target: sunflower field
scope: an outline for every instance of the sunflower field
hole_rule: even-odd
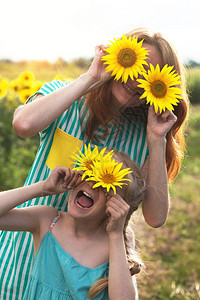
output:
[[[187,150],[180,173],[174,182],[170,185],[171,207],[168,219],[165,225],[157,229],[153,229],[146,225],[140,209],[136,212],[134,220],[135,225],[136,243],[145,265],[145,271],[136,276],[141,300],[165,300],[172,299],[195,300],[200,299],[200,266],[199,262],[200,244],[200,228],[199,223],[200,207],[199,203],[200,187],[200,66],[192,68],[187,68],[187,81],[191,104],[190,116],[186,130]],[[59,59],[54,65],[47,62],[22,62],[16,63],[8,61],[0,61],[0,176],[0,190],[5,190],[23,185],[35,157],[39,143],[39,135],[25,139],[17,136],[12,127],[13,113],[18,106],[24,104],[28,97],[40,88],[45,82],[55,79],[67,79],[72,80],[88,69],[90,60],[78,59],[70,63]]]
[[[33,160],[39,141],[37,136],[32,139],[25,140],[18,137],[12,128],[12,119],[14,110],[20,105],[25,103],[26,99],[42,85],[42,82],[36,81],[32,72],[21,72],[17,78],[10,80],[1,75],[0,80],[0,150],[0,165],[1,169],[0,176],[0,189],[2,190],[7,189],[21,185],[25,179],[28,171]]]
[[[23,139],[16,135],[12,127],[13,113],[18,106],[24,104],[30,95],[34,94],[45,82],[57,79],[66,80],[73,80],[82,73],[86,71],[90,61],[83,59],[78,59],[69,63],[66,62],[60,58],[54,65],[46,61],[42,62],[34,61],[28,62],[24,61],[20,62],[0,61],[0,171],[0,190],[4,190],[17,187],[23,185],[35,157],[39,143],[39,136],[37,135],[31,138]]]

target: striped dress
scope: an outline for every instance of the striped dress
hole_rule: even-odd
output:
[[[78,100],[47,128],[40,133],[40,143],[36,157],[25,183],[27,185],[46,179],[51,171],[48,165],[48,161],[52,162],[51,152],[54,147],[55,137],[59,130],[68,144],[68,137],[72,138],[72,142],[77,141],[79,145],[79,149],[83,150],[83,145],[90,143],[92,149],[96,145],[101,148],[105,147],[126,153],[134,161],[140,166],[144,164],[148,151],[146,137],[146,130],[139,119],[131,122],[123,117],[118,127],[108,122],[108,134],[104,136],[104,128],[100,126],[95,132],[95,136],[98,138],[98,142],[91,141],[86,135],[86,126],[89,115],[89,111],[84,108],[85,98]],[[2,231],[0,234],[0,300],[22,299],[31,269],[33,256],[33,251],[32,234],[25,232],[8,232]],[[31,200],[23,204],[22,207],[37,205],[50,205],[60,210],[67,210],[67,200],[66,193],[63,194],[37,198]],[[69,84],[69,82],[63,82],[59,80],[46,84],[34,95],[26,102],[33,101],[38,93],[46,95]],[[72,145],[68,147],[73,149]],[[77,147],[74,148],[77,152]]]

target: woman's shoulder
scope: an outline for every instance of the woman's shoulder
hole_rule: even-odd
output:
[[[71,83],[67,80],[66,81],[58,80],[53,80],[53,81],[45,83],[41,88],[40,87],[39,93],[44,94],[42,95],[48,94],[57,90],[61,88],[66,86],[67,85]]]
[[[27,99],[26,104],[31,102],[35,100],[39,94],[40,95],[45,96],[51,93],[56,91],[57,90],[62,88],[71,83],[67,79],[66,81],[58,80],[52,80],[54,81],[47,82],[42,85],[39,89],[38,91],[37,91]]]

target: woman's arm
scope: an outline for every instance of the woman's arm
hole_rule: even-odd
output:
[[[107,208],[106,212],[110,217],[109,222],[106,229],[108,233],[109,237],[109,278],[108,285],[109,299],[119,300],[134,300],[136,295],[135,287],[132,278],[127,261],[126,251],[123,233],[124,226],[127,214],[130,208],[128,204],[118,195],[115,195],[109,199],[107,203]]]
[[[0,230],[19,231],[28,231],[32,232],[35,231],[39,223],[39,219],[38,208],[30,207],[17,209],[16,207],[33,198],[38,197],[49,195],[62,193],[66,191],[80,183],[81,177],[78,172],[69,169],[64,167],[56,167],[45,181],[41,181],[31,185],[3,192],[0,193]]]
[[[148,117],[147,132],[147,139],[149,150],[149,157],[146,162],[144,168],[147,174],[147,191],[145,199],[142,204],[143,214],[146,222],[151,226],[156,228],[162,226],[165,222],[168,214],[170,203],[169,193],[168,188],[168,182],[166,164],[166,135],[167,133],[176,121],[176,117],[173,113],[168,110],[161,114],[156,114],[152,105],[149,109]]]
[[[37,100],[17,108],[14,114],[13,121],[13,126],[18,135],[24,138],[28,137],[33,136],[46,128],[54,121],[65,111],[78,99],[93,89],[101,85],[110,78],[109,74],[105,72],[105,66],[101,60],[101,56],[105,54],[103,50],[105,47],[102,45],[95,47],[95,56],[93,61],[87,73],[81,75],[80,77],[70,84],[52,93],[45,96],[39,94]]]

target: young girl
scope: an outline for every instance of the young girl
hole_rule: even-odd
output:
[[[45,181],[41,181],[32,185],[0,193],[0,228],[3,230],[28,231],[32,233],[34,242],[34,260],[32,272],[27,285],[23,299],[29,300],[42,299],[56,300],[61,299],[86,299],[90,298],[123,300],[136,299],[136,291],[131,275],[139,272],[140,268],[139,261],[134,251],[134,241],[128,226],[128,222],[132,214],[138,207],[143,198],[145,190],[145,183],[141,177],[140,170],[127,158],[119,153],[116,158],[124,160],[123,166],[130,166],[133,173],[126,175],[132,182],[122,188],[117,188],[117,195],[110,191],[108,195],[103,187],[93,188],[94,182],[82,180],[80,174],[65,167],[56,167]],[[68,212],[61,212],[52,207],[44,206],[38,206],[16,209],[17,206],[32,198],[62,193],[70,189],[68,201]]]

